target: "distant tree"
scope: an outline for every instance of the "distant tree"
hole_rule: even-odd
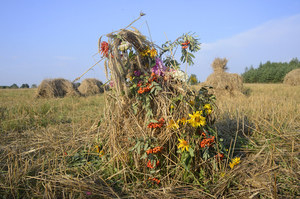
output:
[[[286,74],[292,70],[298,68],[300,68],[300,63],[298,59],[294,57],[289,63],[285,62],[272,62],[268,61],[265,63],[260,63],[258,68],[255,69],[251,66],[250,68],[246,67],[245,71],[242,75],[245,83],[276,83],[283,82],[283,80]]]
[[[32,88],[37,88],[37,85],[36,84],[32,84],[31,87]]]
[[[29,88],[29,85],[27,84],[22,84],[20,88]]]
[[[189,78],[188,82],[192,85],[194,85],[198,83],[198,80],[196,75],[195,74],[191,74],[191,76]]]
[[[13,84],[9,87],[14,89],[19,88],[17,84]]]

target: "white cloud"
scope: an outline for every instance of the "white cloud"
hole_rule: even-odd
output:
[[[257,27],[236,35],[230,38],[228,38],[211,43],[203,43],[201,49],[196,57],[195,64],[189,71],[197,75],[201,81],[204,81],[208,75],[212,72],[210,65],[215,57],[225,57],[229,60],[228,64],[229,72],[238,73],[243,73],[246,66],[252,66],[257,67],[259,63],[269,61],[276,62],[283,61],[281,62],[289,61],[295,57],[300,57],[300,14],[281,19],[270,21]]]

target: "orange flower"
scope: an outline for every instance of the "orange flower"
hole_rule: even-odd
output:
[[[190,41],[189,40],[185,41],[187,42],[181,43],[182,49],[187,49],[189,44],[190,44]]]
[[[157,153],[162,151],[163,147],[160,147],[158,146],[153,149],[153,153]]]
[[[150,128],[160,128],[164,125],[165,121],[163,118],[160,118],[158,122],[156,123],[150,122],[147,127]]]
[[[216,155],[215,156],[217,160],[222,160],[224,158],[224,154],[220,153],[219,153]]]
[[[153,149],[150,149],[145,152],[148,154],[149,154],[153,153]]]
[[[214,142],[215,136],[212,136],[212,138],[207,138],[202,140],[200,144],[201,148],[204,148],[206,146],[210,147]]]
[[[151,160],[148,160],[147,165],[148,168],[152,169],[155,167],[151,164]],[[160,160],[157,160],[156,165],[156,167],[158,167],[160,162],[158,161]]]
[[[148,180],[153,181],[153,183],[155,183],[159,184],[160,182],[160,180],[156,178],[150,178],[150,176]]]

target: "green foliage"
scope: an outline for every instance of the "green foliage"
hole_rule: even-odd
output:
[[[29,88],[29,85],[27,84],[22,84],[20,88]]]
[[[251,66],[250,68],[246,67],[245,71],[242,75],[243,79],[245,83],[276,83],[283,82],[283,80],[286,74],[292,70],[297,69],[295,68],[300,68],[300,63],[298,59],[294,57],[289,63],[285,62],[271,62],[269,61],[263,64],[261,63],[257,69],[255,69]]]
[[[195,74],[191,74],[191,76],[189,78],[188,83],[192,85],[196,85],[198,82],[197,76]]]
[[[19,88],[17,84],[13,84],[9,87],[14,89],[16,88]]]

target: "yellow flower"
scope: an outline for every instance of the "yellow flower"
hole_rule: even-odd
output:
[[[157,52],[155,48],[153,48],[149,51],[148,51],[150,55],[151,58],[154,58],[157,54]]]
[[[204,126],[206,125],[206,118],[202,116],[202,111],[197,111],[193,113],[193,114],[194,115],[190,114],[189,115],[191,119],[188,120],[188,121],[193,127]]]
[[[182,123],[184,126],[185,124],[187,121],[188,120],[184,117],[180,119],[176,122],[178,123]]]
[[[233,159],[229,164],[230,168],[233,169],[235,165],[239,164],[240,162],[240,157],[237,157]]]
[[[171,121],[170,119],[169,125],[166,127],[174,129],[178,129],[179,127],[178,123],[176,122],[172,119]]]
[[[212,110],[212,108],[210,104],[205,104],[204,107],[205,111],[207,114],[211,114]]]
[[[180,143],[178,145],[178,149],[182,148],[182,153],[184,150],[188,151],[189,150],[189,146],[187,142],[188,141],[186,141],[183,139],[178,139]]]
[[[172,109],[174,109],[174,105],[173,104],[169,107]]]
[[[142,57],[143,56],[147,56],[149,54],[147,53],[151,53],[150,52],[148,45],[147,48],[141,52]]]

